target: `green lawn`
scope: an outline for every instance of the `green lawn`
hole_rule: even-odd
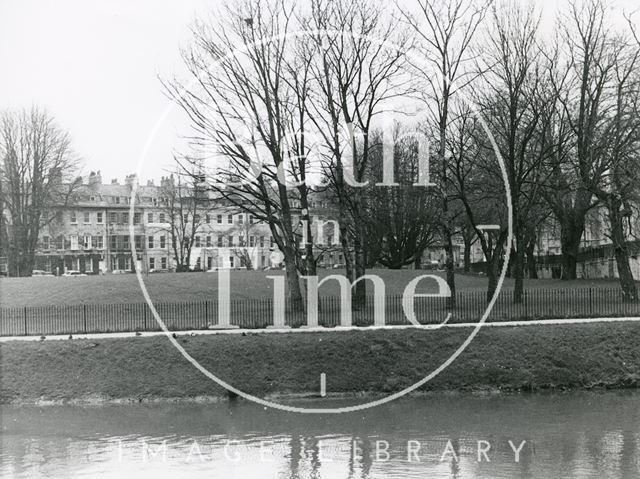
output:
[[[144,299],[135,274],[78,277],[1,278],[0,283],[0,296],[3,307],[42,306],[57,305],[142,303]],[[215,300],[217,292],[217,273],[159,273],[144,276],[144,282],[154,301],[171,302],[189,302]],[[232,272],[231,293],[232,299],[259,299],[271,297],[273,284],[267,275],[282,275],[283,271],[246,271]],[[614,289],[618,287],[617,281],[603,280],[580,280],[569,282],[558,280],[526,280],[525,285],[526,289],[568,290],[582,288]],[[401,294],[408,282],[418,274],[437,274],[442,276],[442,272],[406,270],[380,270],[367,271],[380,276],[385,282],[387,295]],[[486,289],[486,277],[460,274],[455,278],[458,292],[473,291],[481,292]],[[338,292],[336,284],[327,284],[320,289],[322,295],[334,295]],[[435,291],[433,282],[424,281],[417,292]],[[322,270],[320,276],[345,273],[340,270]],[[513,280],[506,279],[504,289],[513,288]]]

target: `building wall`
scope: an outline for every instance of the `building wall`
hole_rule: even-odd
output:
[[[149,182],[145,185],[138,185],[132,218],[130,201],[132,190],[137,180],[134,175],[128,176],[123,185],[115,181],[104,185],[99,172],[89,176],[78,191],[70,206],[59,209],[56,220],[42,229],[36,254],[36,268],[59,274],[69,270],[98,274],[128,271],[171,271],[176,269],[168,211],[162,197],[162,187]],[[268,225],[257,221],[253,216],[228,206],[221,205],[201,211],[189,264],[192,269],[213,270],[219,268],[247,268],[246,259],[250,260],[253,269],[279,266],[280,261],[273,254],[277,249]],[[343,261],[336,248],[330,248],[320,264],[329,266]],[[325,205],[318,203],[319,215],[312,216],[312,222],[330,217]],[[334,229],[329,225],[324,227],[325,244],[331,242]],[[130,225],[133,219],[135,242],[135,256],[130,243]],[[294,213],[294,224],[298,223],[299,213]]]

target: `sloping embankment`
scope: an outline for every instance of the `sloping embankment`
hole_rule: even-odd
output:
[[[177,339],[189,353],[214,374],[241,390],[258,396],[318,394],[320,373],[326,373],[329,394],[387,394],[410,386],[436,368],[455,351],[469,333],[469,329],[447,329],[429,331],[405,330],[352,331],[330,334],[319,333],[182,336]],[[10,341],[0,345],[0,403],[13,403],[185,399],[225,397],[227,392],[190,365],[165,337],[122,339],[93,339],[32,342]],[[524,390],[608,387],[617,388],[640,386],[640,323],[603,323],[595,324],[484,328],[451,366],[425,386],[422,390]]]

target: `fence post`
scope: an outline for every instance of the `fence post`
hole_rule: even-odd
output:
[[[86,308],[86,304],[83,304],[83,328],[85,335],[87,332],[87,325]]]
[[[147,331],[147,305],[145,302],[143,305],[143,325],[144,331]]]
[[[593,314],[593,310],[592,297],[592,289],[590,286],[589,291],[589,314],[592,318]]]
[[[24,314],[24,334],[25,336],[28,335],[27,320],[27,307],[25,306],[23,310]]]

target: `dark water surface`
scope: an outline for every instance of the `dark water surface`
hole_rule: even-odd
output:
[[[640,477],[640,392],[613,392],[479,396],[463,395],[437,395],[404,399],[359,413],[331,415],[304,415],[271,410],[243,401],[215,404],[149,404],[94,406],[2,407],[2,448],[0,452],[0,478],[183,478],[534,478],[599,478]],[[295,405],[331,407],[342,403],[336,400],[326,403],[299,401]],[[520,448],[517,463],[514,449]]]

